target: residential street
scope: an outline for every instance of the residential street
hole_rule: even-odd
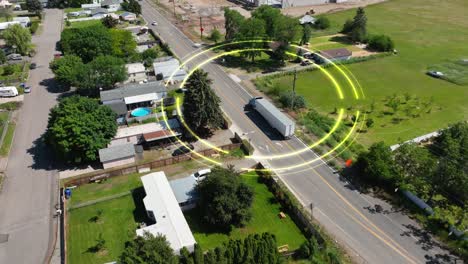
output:
[[[310,164],[292,169],[281,170],[278,174],[294,193],[307,207],[313,202],[313,215],[326,229],[331,234],[352,252],[358,263],[454,263],[453,258],[434,241],[432,237],[421,230],[418,224],[400,212],[392,210],[390,205],[385,202],[366,195],[361,194],[331,170],[326,164],[320,160]],[[255,112],[244,112],[244,107],[251,97],[247,92],[216,64],[211,63],[206,65],[202,68],[210,73],[209,77],[213,79],[213,87],[222,100],[222,107],[234,123],[232,129],[248,138],[255,147],[257,155],[267,155],[282,154],[301,149],[305,147],[299,139],[295,138],[286,141],[280,140],[276,137]],[[193,42],[185,37],[182,33],[158,12],[148,1],[143,1],[142,6],[143,16],[148,21],[157,21],[158,26],[151,26],[171,48],[179,58],[187,58],[194,54],[195,50]],[[299,165],[316,158],[315,154],[311,151],[306,151],[298,155],[287,158],[261,160],[273,168],[278,168]],[[202,56],[193,63],[189,63],[188,68],[209,58],[208,54]],[[377,204],[381,205],[384,210],[381,214],[371,210]]]
[[[60,37],[63,16],[61,10],[46,9],[42,33],[38,36],[33,36],[33,42],[36,46],[37,55],[31,61],[38,63],[38,68],[31,71],[28,85],[32,85],[32,93],[25,95],[24,103],[19,113],[14,140],[10,154],[3,189],[0,194],[0,234],[8,234],[8,241],[0,244],[0,263],[30,264],[41,263],[45,262],[46,254],[54,239],[54,219],[52,215],[55,211],[54,206],[57,199],[57,173],[53,168],[52,159],[46,147],[39,141],[46,129],[49,110],[55,104],[58,94],[53,88],[52,74],[48,66],[54,54],[56,43]]]

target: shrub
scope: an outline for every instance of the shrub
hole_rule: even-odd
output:
[[[0,109],[8,110],[9,111],[18,109],[21,105],[23,103],[19,102],[8,102],[6,103],[0,104]]]
[[[328,18],[326,17],[320,17],[315,21],[314,26],[317,29],[326,29],[330,27],[330,22]]]
[[[242,139],[242,143],[241,147],[247,155],[249,155],[253,154],[254,150],[253,146],[250,143],[247,139]]]
[[[373,35],[375,36],[371,36],[368,43],[368,47],[373,50],[384,52],[387,51],[392,51],[394,48],[394,43],[391,38],[385,35]]]
[[[302,95],[298,95],[293,92],[294,91],[285,91],[280,94],[280,98],[279,100],[283,106],[288,108],[295,109],[305,108],[306,104],[306,100],[305,99]]]
[[[15,71],[15,66],[11,64],[9,64],[3,67],[3,75],[5,75],[5,76],[13,74]]]
[[[341,33],[346,34],[350,32],[353,28],[353,21],[351,19],[347,19],[343,26],[342,31],[341,29]]]
[[[39,26],[39,22],[38,21],[34,21],[31,23],[30,30],[31,34],[35,34]]]

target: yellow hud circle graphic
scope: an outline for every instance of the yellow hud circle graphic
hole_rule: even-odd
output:
[[[316,53],[320,57],[327,62],[328,67],[321,66],[309,59],[291,52],[286,52],[287,55],[305,60],[309,62],[323,74],[333,86],[339,100],[344,100],[345,98],[342,86],[327,68],[330,67],[337,70],[341,76],[343,76],[352,92],[353,100],[358,100],[364,97],[363,91],[356,79],[349,70],[344,67],[338,65],[326,58]],[[340,108],[334,124],[328,133],[313,143],[299,150],[277,155],[251,155],[245,157],[253,160],[265,159],[278,159],[296,156],[313,148],[323,143],[330,138],[342,123],[345,112],[345,108]],[[361,114],[359,110],[353,113],[355,117],[351,128],[342,140],[325,153],[312,160],[308,160],[301,163],[286,167],[278,168],[271,168],[274,170],[281,170],[292,169],[308,165],[318,160],[320,160],[332,155],[337,149],[342,148],[340,152],[349,147],[354,140],[348,141],[356,129],[358,123],[361,119]],[[227,56],[252,51],[273,51],[269,48],[241,48],[214,54],[193,67],[181,83],[179,88],[184,88],[186,82],[194,72],[213,60]],[[245,40],[235,42],[227,43],[215,46],[197,53],[181,63],[181,64],[170,76],[166,83],[166,87],[171,82],[173,77],[176,72],[195,59],[210,52],[223,47],[248,43],[270,43],[273,41],[261,40]],[[181,110],[179,97],[176,100],[176,110],[180,120],[186,131],[199,141],[204,145],[221,153],[229,155],[229,151],[224,150],[201,138],[193,132],[191,128],[186,124]],[[178,142],[192,153],[197,156],[216,165],[222,165],[222,163],[209,157],[203,155],[189,148],[186,143],[181,140],[177,137],[175,137]],[[174,132],[171,128],[164,110],[164,103],[160,106],[163,114],[163,119],[170,132],[175,136]],[[311,53],[315,51],[296,45],[291,46]],[[249,168],[243,168],[243,170],[252,170]],[[346,141],[350,144],[345,145]]]

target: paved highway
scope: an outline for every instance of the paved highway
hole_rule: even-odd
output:
[[[278,171],[279,176],[302,203],[307,206],[313,203],[313,215],[329,233],[345,246],[356,261],[363,263],[451,263],[455,260],[445,251],[413,221],[399,212],[393,212],[391,206],[382,201],[358,192],[349,183],[341,180],[323,161],[319,160],[306,166]],[[202,68],[208,72],[213,80],[213,87],[222,100],[222,109],[226,112],[233,122],[232,130],[245,135],[255,147],[257,155],[272,155],[280,153],[286,153],[304,148],[304,144],[297,137],[285,141],[279,139],[256,113],[251,113],[244,111],[244,107],[251,97],[246,90],[228,76],[221,67],[213,63],[209,63]],[[148,22],[157,21],[158,25],[152,27],[171,48],[178,57],[184,59],[190,58],[197,50],[189,39],[165,18],[161,14],[151,3],[146,1],[142,3],[143,16]],[[306,151],[297,156],[279,159],[266,159],[260,160],[273,168],[280,168],[297,165],[318,158],[312,151]],[[209,54],[198,57],[193,63],[188,64],[188,68],[207,59]],[[370,209],[377,204],[381,205],[384,209],[384,213],[376,213]]]
[[[54,239],[54,231],[52,214],[56,199],[57,189],[57,174],[51,162],[50,154],[45,146],[39,140],[46,129],[49,110],[56,102],[58,93],[50,93],[51,85],[50,81],[53,77],[48,65],[53,56],[56,43],[60,37],[62,18],[62,11],[47,9],[43,26],[43,32],[39,35],[33,37],[33,41],[36,45],[37,54],[31,61],[38,63],[38,68],[31,71],[28,84],[32,86],[32,93],[25,95],[25,99],[18,117],[15,136],[9,158],[4,185],[0,195],[0,234],[8,234],[8,241],[0,244],[0,264],[31,264],[44,263],[48,251]]]

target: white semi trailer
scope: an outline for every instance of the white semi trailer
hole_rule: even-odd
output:
[[[265,118],[268,123],[280,133],[283,137],[287,139],[294,135],[295,129],[295,123],[277,108],[271,103],[267,100],[261,97],[257,97],[250,100],[249,105],[253,108]]]

